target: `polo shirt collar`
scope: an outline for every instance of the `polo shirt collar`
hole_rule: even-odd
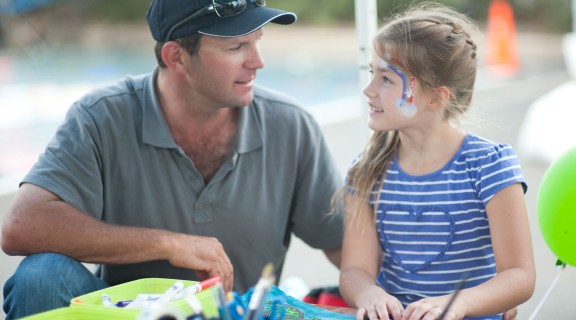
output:
[[[158,68],[156,68],[153,73],[146,78],[143,88],[142,107],[142,142],[148,144],[158,147],[167,148],[178,148],[172,136],[161,108],[158,101],[155,85],[158,73]]]
[[[142,106],[142,140],[144,143],[163,148],[178,148],[173,138],[159,103],[155,85],[158,72],[158,68],[156,68],[153,73],[146,78],[143,90]],[[239,108],[238,133],[236,140],[236,151],[239,153],[245,153],[262,147],[263,143],[263,138],[261,126],[257,113],[257,109],[253,100],[248,106]]]
[[[264,138],[262,134],[261,124],[257,115],[258,108],[257,110],[254,100],[247,106],[239,109],[239,115],[236,145],[237,151],[239,153],[245,153],[262,147]]]

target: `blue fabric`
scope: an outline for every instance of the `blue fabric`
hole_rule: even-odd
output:
[[[68,306],[72,298],[97,290],[109,287],[106,283],[98,278],[83,265],[75,260],[64,255],[53,253],[41,253],[28,256],[22,261],[14,274],[4,283],[4,300],[3,309],[6,314],[6,320],[15,319],[46,311]]]
[[[273,285],[266,297],[263,307],[266,314],[269,314],[272,310],[271,306],[275,306],[277,308],[283,308],[282,313],[282,320],[321,320],[325,319],[336,320],[354,320],[356,316],[334,312],[306,303],[287,294],[277,287]],[[245,293],[241,298],[247,308],[253,290],[252,289]]]
[[[383,186],[375,189],[370,205],[376,206],[376,226],[384,255],[377,281],[387,292],[395,296],[405,305],[425,297],[449,294],[460,280],[463,273],[469,272],[465,287],[476,286],[496,276],[496,268],[485,206],[497,192],[510,185],[520,183],[526,192],[526,186],[516,154],[510,146],[491,142],[482,138],[469,134],[458,152],[443,168],[430,174],[414,176],[402,171],[395,158],[389,165]],[[480,319],[500,319],[500,315]]]

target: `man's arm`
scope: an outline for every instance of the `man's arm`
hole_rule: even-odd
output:
[[[32,184],[23,184],[20,189],[3,223],[1,245],[4,252],[9,255],[28,255],[41,252],[57,252],[84,262],[118,264],[135,263],[154,260],[167,260],[174,266],[195,270],[202,277],[220,276],[223,280],[225,289],[231,291],[233,282],[233,268],[221,244],[217,239],[176,233],[165,230],[113,225],[100,221],[74,208],[49,191]]]

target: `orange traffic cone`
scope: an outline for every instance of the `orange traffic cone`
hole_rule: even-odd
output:
[[[505,0],[492,0],[488,11],[487,32],[487,65],[489,69],[494,75],[508,77],[516,75],[519,70],[520,65],[516,41],[516,36],[514,16],[513,10],[510,4]]]

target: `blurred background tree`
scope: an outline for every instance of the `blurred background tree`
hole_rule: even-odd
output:
[[[571,28],[571,0],[509,0],[515,11],[517,22],[523,27],[544,32],[568,32]],[[267,0],[269,6],[293,11],[297,13],[301,24],[328,25],[354,24],[354,0]],[[148,1],[138,0],[101,0],[91,1],[90,10],[90,20],[111,23],[136,22],[143,22],[143,13],[147,11]],[[468,14],[481,23],[485,22],[490,0],[438,0],[437,2],[448,5]],[[377,0],[378,17],[383,18],[394,12],[411,4],[422,2],[422,0]]]
[[[102,25],[108,27],[119,25],[140,24],[146,22],[144,17],[150,2],[149,0],[0,0],[0,47],[21,46],[41,42],[62,43],[76,42],[81,39],[85,28],[90,25]],[[571,32],[572,20],[571,0],[508,0],[514,9],[518,29],[526,32],[561,33]],[[309,25],[324,26],[345,25],[354,26],[354,0],[267,0],[269,6],[297,12],[299,19],[298,25]],[[471,16],[482,26],[486,21],[490,0],[436,0],[439,2],[455,8]],[[412,4],[419,3],[424,0],[377,0],[378,16],[381,19]]]

